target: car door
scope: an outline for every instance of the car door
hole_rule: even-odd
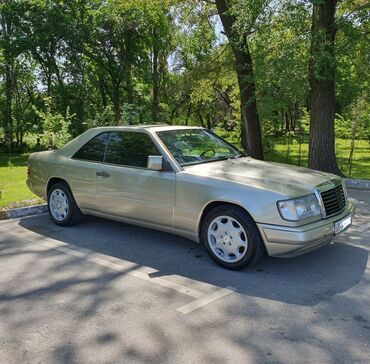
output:
[[[100,170],[103,160],[109,136],[107,132],[103,132],[94,137],[80,148],[72,157],[69,163],[65,167],[64,173],[67,177],[67,180],[71,187],[75,199],[79,207],[87,212],[96,210],[96,201],[95,197],[96,189],[96,171]]]
[[[109,139],[104,162],[97,174],[96,187],[96,201],[97,209],[102,213],[119,217],[128,218],[144,222],[157,224],[169,227],[173,227],[173,211],[175,203],[175,173],[171,171],[158,171],[147,169],[147,159],[149,155],[161,155],[150,136],[144,131],[118,131],[109,133]]]

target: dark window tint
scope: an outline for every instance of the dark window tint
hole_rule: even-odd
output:
[[[73,158],[87,160],[92,161],[103,162],[105,150],[108,139],[108,133],[102,133],[92,139],[81,148],[78,152],[74,154]]]
[[[115,164],[130,166],[147,168],[147,159],[149,155],[160,155],[158,150],[148,135],[143,133],[129,132],[112,132],[110,134],[108,146],[106,154],[105,162]]]

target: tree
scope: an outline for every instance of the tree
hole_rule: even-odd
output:
[[[71,137],[68,130],[69,129],[70,121],[74,115],[70,115],[68,108],[67,108],[65,117],[59,113],[52,110],[52,100],[49,96],[44,97],[45,111],[39,110],[34,106],[34,110],[38,117],[40,118],[41,122],[42,131],[41,136],[41,140],[44,146],[52,149],[56,147],[60,147],[70,140]]]
[[[313,6],[309,71],[310,97],[309,95],[310,121],[309,150],[309,167],[315,169],[333,173],[339,175],[343,175],[337,164],[335,152],[334,120],[335,118],[335,76],[336,72],[335,51],[335,36],[337,30],[335,20],[335,16],[337,0],[314,0]]]
[[[2,70],[4,82],[5,94],[5,99],[2,112],[4,129],[5,129],[5,138],[10,152],[12,148],[13,140],[13,126],[12,107],[14,95],[14,86],[16,82],[14,78],[14,67],[16,55],[13,46],[13,39],[15,35],[14,22],[14,16],[12,7],[8,3],[0,4],[0,59],[2,58],[3,69]]]
[[[72,4],[74,10],[71,15],[70,30],[71,35],[67,41],[70,46],[86,57],[89,63],[94,65],[103,103],[107,103],[106,95],[110,98],[113,105],[116,125],[120,123],[123,110],[125,103],[130,110],[133,105],[138,104],[136,98],[141,91],[142,81],[144,81],[146,90],[147,83],[151,82],[152,100],[152,114],[157,118],[159,103],[160,72],[166,52],[163,42],[167,42],[168,34],[168,20],[166,16],[166,7],[158,0],[150,2],[142,0],[132,0],[128,1],[112,0],[104,2],[96,0],[90,2],[86,0]]]
[[[294,132],[302,129],[301,120],[307,106],[308,92],[308,60],[310,40],[310,30],[309,26],[311,18],[310,9],[303,2],[280,1],[274,9],[273,16],[258,27],[258,31],[254,33],[250,40],[250,48],[253,58],[259,115],[264,136],[271,134],[275,135],[287,132]]]
[[[231,8],[226,0],[216,0],[217,9],[226,34],[230,42],[235,58],[235,67],[237,75],[240,92],[241,106],[241,111],[245,136],[244,144],[251,156],[259,159],[263,159],[263,154],[261,130],[257,107],[255,82],[253,68],[252,58],[250,52],[247,37],[247,33],[241,35],[242,43],[239,37],[233,28],[235,26],[236,20]]]
[[[331,83],[330,100],[325,96],[319,106],[330,107],[333,115],[333,79],[335,83],[335,112],[346,120],[347,135],[361,138],[366,134],[350,133],[355,108],[368,100],[369,68],[368,9],[366,0],[339,1],[336,8],[335,61],[333,45],[321,23],[311,29],[312,6],[308,1],[274,0],[75,0],[62,1],[38,0],[10,0],[0,2],[0,141],[12,141],[13,150],[26,148],[36,138],[29,138],[30,133],[41,133],[43,119],[35,111],[50,113],[44,99],[48,95],[52,100],[52,114],[65,116],[68,111],[75,116],[69,120],[68,131],[74,137],[89,127],[100,125],[164,122],[172,124],[202,125],[214,129],[223,136],[249,149],[253,156],[262,158],[261,127],[263,134],[291,132],[308,128],[309,85],[311,88],[311,99],[315,101],[321,87]],[[333,146],[333,139],[328,138],[328,116],[324,115],[325,123],[314,121],[322,114],[315,102],[311,102],[312,116],[312,135],[320,154],[319,159],[330,154],[323,147]],[[325,7],[328,2],[317,0],[314,7]],[[309,66],[312,74],[309,82]]]
[[[198,125],[212,129],[220,125],[229,127],[238,124],[235,120],[240,115],[239,97],[230,97],[237,86],[235,74],[233,68],[234,62],[230,47],[226,44],[221,43],[217,38],[215,30],[218,17],[215,7],[208,3],[191,0],[181,3],[174,11],[175,27],[174,38],[177,46],[172,54],[171,63],[172,74],[167,92],[170,109],[169,111],[171,122]],[[234,100],[238,110],[234,113]]]
[[[161,105],[161,85],[164,81],[167,70],[167,58],[172,47],[171,40],[171,18],[169,13],[169,9],[165,6],[164,1],[160,6],[151,9],[152,18],[151,25],[151,38],[149,39],[151,44],[151,52],[150,59],[151,57],[152,95],[152,122],[156,123],[160,121]]]

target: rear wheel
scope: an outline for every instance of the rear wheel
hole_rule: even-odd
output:
[[[224,204],[217,207],[210,211],[205,218],[202,228],[202,239],[209,254],[217,263],[225,268],[237,270],[256,263],[264,253],[264,246],[257,227],[255,223],[248,213],[238,206]]]
[[[49,214],[54,223],[61,226],[66,226],[76,224],[80,222],[83,216],[75,201],[75,200],[69,188],[66,183],[62,182],[58,182],[51,186],[48,192],[48,202]]]

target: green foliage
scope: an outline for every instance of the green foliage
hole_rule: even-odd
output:
[[[88,119],[85,124],[86,128],[87,129],[96,127],[107,126],[111,125],[114,121],[114,113],[113,109],[111,105],[109,105],[103,109],[102,112],[97,112],[94,119]]]
[[[65,117],[57,112],[53,112],[52,107],[52,100],[49,96],[44,98],[45,107],[44,111],[38,109],[34,107],[35,112],[41,121],[41,127],[42,131],[40,135],[41,143],[48,148],[61,147],[72,138],[68,130],[71,123],[71,119],[75,116],[69,114],[69,109],[67,108]]]
[[[370,104],[365,97],[360,98],[349,107],[348,118],[346,118],[338,114],[336,118],[336,136],[343,138],[354,139],[352,140],[361,139],[368,140],[370,144]]]
[[[38,135],[44,147],[55,147],[93,126],[158,123],[201,125],[215,129],[221,134],[230,135],[233,142],[240,143],[241,128],[240,100],[232,50],[222,30],[215,6],[211,1],[179,0],[77,0],[61,1],[39,0],[9,0],[0,3],[0,150],[6,150],[7,146],[4,141],[11,127],[14,149],[24,149],[26,144],[35,144]],[[309,92],[308,77],[311,21],[313,5],[319,6],[323,1],[302,1],[230,0],[231,13],[235,18],[233,41],[240,45],[248,43],[253,62],[259,117],[264,135],[283,136],[309,132],[308,96]],[[313,62],[317,76],[326,79],[335,79],[336,93],[336,133],[338,138],[356,139],[354,154],[355,159],[358,139],[369,140],[369,111],[368,104],[370,47],[369,36],[369,11],[365,0],[347,0],[337,2],[335,57],[323,34],[319,30],[315,44],[319,56]],[[10,126],[7,113],[7,91],[11,91]],[[269,150],[270,144],[269,138],[265,138],[265,150]],[[12,81],[7,85],[6,72]]]
[[[263,122],[262,127],[266,132],[273,133],[283,130],[291,130],[300,128],[299,122],[307,105],[308,89],[309,89],[307,76],[309,45],[309,33],[310,17],[309,10],[301,3],[293,4],[289,2],[283,2],[268,24],[261,25],[258,32],[251,39],[253,58],[256,65],[255,70],[260,115]]]
[[[139,124],[140,121],[139,116],[140,118],[140,113],[136,105],[125,103],[123,106],[121,118],[120,125],[124,125]]]
[[[364,97],[363,95],[369,95],[369,88],[370,70],[369,66],[370,60],[369,21],[370,12],[366,1],[360,0],[354,1],[344,1],[339,4],[338,13],[338,29],[336,41],[337,77],[336,75],[337,85],[337,98],[339,106],[339,113],[350,113],[351,106],[356,100]]]
[[[269,6],[270,0],[235,0],[231,2],[231,8],[230,12],[235,18],[235,22],[233,31],[235,35],[233,40],[236,42],[242,47],[246,37],[247,37],[257,31],[262,26],[268,23],[273,13],[273,9]]]

